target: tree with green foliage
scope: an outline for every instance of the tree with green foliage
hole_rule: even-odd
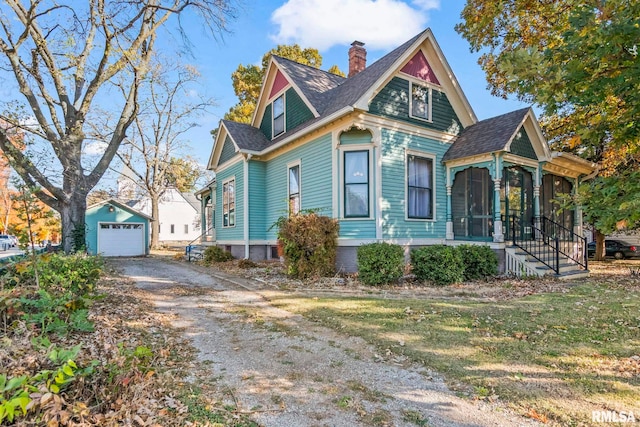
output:
[[[597,182],[590,183],[579,193],[591,192],[589,197],[580,197],[586,217],[598,230],[597,235],[599,254],[604,245],[603,233],[610,232],[611,228],[599,228],[609,221],[607,210],[601,210],[600,200],[608,200],[612,207],[623,205],[632,186],[615,176],[631,171],[637,171],[640,156],[640,59],[638,52],[640,41],[640,3],[626,0],[570,0],[548,1],[510,0],[498,2],[487,0],[468,0],[461,15],[463,21],[455,29],[469,41],[472,51],[482,51],[479,63],[487,75],[488,84],[493,94],[501,96],[515,95],[521,100],[538,104],[545,114],[541,121],[546,136],[555,149],[574,153],[599,164],[608,188]],[[617,216],[616,223],[634,227],[634,220]],[[612,185],[619,190],[609,193]],[[618,214],[629,211],[620,208]],[[614,193],[621,197],[611,199]],[[640,198],[639,192],[633,197]]]
[[[0,113],[0,147],[11,165],[29,187],[38,189],[35,195],[61,215],[64,250],[71,251],[77,234],[82,235],[76,240],[84,240],[84,230],[87,195],[105,173],[138,112],[138,89],[148,72],[151,55],[159,46],[155,41],[175,22],[174,31],[185,37],[187,33],[180,24],[191,16],[201,25],[211,30],[214,35],[223,30],[234,13],[233,0],[134,0],[126,2],[114,1],[30,1],[6,0],[0,10],[0,62],[7,89],[14,89],[19,100],[8,99]],[[92,141],[92,124],[99,114],[96,105],[108,105],[115,114],[109,133],[99,140],[105,146],[93,163],[87,158],[87,144]],[[11,134],[21,129],[29,147],[24,152],[12,141]],[[115,82],[124,89],[124,97],[113,96]]]
[[[248,65],[240,64],[236,70],[232,74],[232,82],[235,93],[239,100],[235,106],[231,107],[229,111],[225,114],[224,119],[242,123],[250,123],[259,96],[264,75],[272,55],[283,57],[315,68],[320,68],[322,64],[322,57],[317,49],[311,48],[306,48],[302,49],[297,43],[292,45],[279,45],[275,48],[264,54],[262,58],[261,67],[252,64]],[[344,76],[344,73],[340,71],[337,65],[333,65],[328,72],[339,75]]]

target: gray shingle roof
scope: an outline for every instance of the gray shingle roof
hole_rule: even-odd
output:
[[[346,78],[312,67],[304,65],[282,57],[274,56],[273,58],[293,81],[294,84],[301,90],[303,94],[320,114],[325,109],[328,98],[326,95],[328,91],[338,86],[346,80]]]
[[[241,150],[260,151],[267,147],[271,142],[264,135],[259,128],[256,128],[248,124],[240,123],[227,120],[221,120],[227,129],[229,134]]]
[[[353,105],[368,91],[416,40],[429,30],[425,30],[378,60],[351,78],[344,78],[313,67],[301,64],[275,55],[274,59],[282,68],[318,112],[320,116],[300,125],[293,129],[288,129],[285,133],[270,142],[259,129],[246,124],[223,120],[225,126],[240,149],[255,151],[261,151],[270,146],[301,131],[327,116],[345,107]]]
[[[451,160],[483,154],[501,151],[505,150],[507,145],[523,121],[530,108],[525,108],[480,121],[464,129],[443,157],[443,161]]]

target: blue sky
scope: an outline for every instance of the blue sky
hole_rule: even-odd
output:
[[[216,105],[210,109],[208,114],[198,120],[201,125],[183,136],[189,149],[184,151],[203,165],[207,164],[213,143],[210,132],[224,115],[237,101],[232,87],[231,74],[241,64],[260,64],[263,54],[280,44],[298,44],[303,48],[318,48],[323,58],[322,70],[335,64],[344,72],[348,72],[348,49],[354,40],[364,42],[367,50],[367,65],[372,63],[393,49],[429,27],[432,31],[477,116],[481,120],[528,106],[514,99],[506,100],[492,96],[488,90],[484,74],[477,62],[479,54],[470,52],[469,45],[454,29],[466,1],[459,0],[240,0],[237,19],[229,23],[228,30],[215,40],[205,34],[205,30],[194,25],[187,28],[189,39],[193,45],[191,55],[182,58],[198,69],[202,78],[197,89],[203,97],[215,99]],[[98,188],[115,188],[114,174],[111,170],[104,176]],[[180,48],[175,44],[168,46],[167,52]],[[116,162],[111,166],[119,171],[120,167]]]
[[[231,83],[231,74],[239,64],[259,64],[264,53],[280,44],[298,43],[302,47],[318,48],[323,58],[322,70],[336,64],[344,71],[348,70],[348,49],[354,40],[363,41],[367,50],[367,64],[371,63],[429,26],[434,34],[479,119],[488,118],[526,106],[517,100],[504,100],[492,96],[486,88],[485,76],[477,63],[478,54],[470,54],[469,45],[454,29],[465,2],[461,0],[416,0],[410,1],[388,0],[308,0],[262,1],[247,1],[240,7],[238,19],[229,26],[231,32],[225,34],[217,41],[206,39],[195,41],[193,61],[202,74],[202,89],[217,101],[217,106],[211,109],[212,113],[202,120],[202,126],[188,135],[191,154],[204,164],[208,159],[212,144],[209,133],[228,109],[237,102]]]

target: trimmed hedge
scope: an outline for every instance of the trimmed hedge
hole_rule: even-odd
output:
[[[404,252],[401,246],[382,242],[363,245],[358,248],[357,253],[358,276],[360,281],[367,285],[378,285],[390,283],[398,281],[402,276],[404,272]]]
[[[464,278],[464,265],[460,253],[455,247],[443,245],[433,245],[413,250],[411,253],[411,261],[414,273],[419,280],[432,282],[437,285],[445,285],[453,283],[462,282]]]
[[[464,266],[464,280],[471,280],[486,279],[497,275],[498,271],[498,259],[494,251],[489,246],[467,245],[460,245],[457,248],[462,258]]]

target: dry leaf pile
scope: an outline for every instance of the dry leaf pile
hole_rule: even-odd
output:
[[[143,302],[133,285],[116,276],[101,281],[98,290],[102,295],[90,308],[90,319],[94,324],[94,332],[79,333],[74,332],[64,336],[51,335],[47,338],[42,337],[37,328],[29,326],[15,317],[0,333],[0,372],[7,373],[10,378],[25,375],[32,377],[41,371],[56,369],[50,357],[52,350],[71,348],[79,344],[81,349],[74,359],[77,369],[73,379],[56,395],[44,384],[31,393],[26,416],[20,414],[11,425],[82,426],[112,426],[119,425],[142,426],[175,426],[189,425],[189,409],[176,394],[184,391],[183,377],[193,370],[192,347],[183,340],[178,331],[169,327],[167,315],[159,314]]]

